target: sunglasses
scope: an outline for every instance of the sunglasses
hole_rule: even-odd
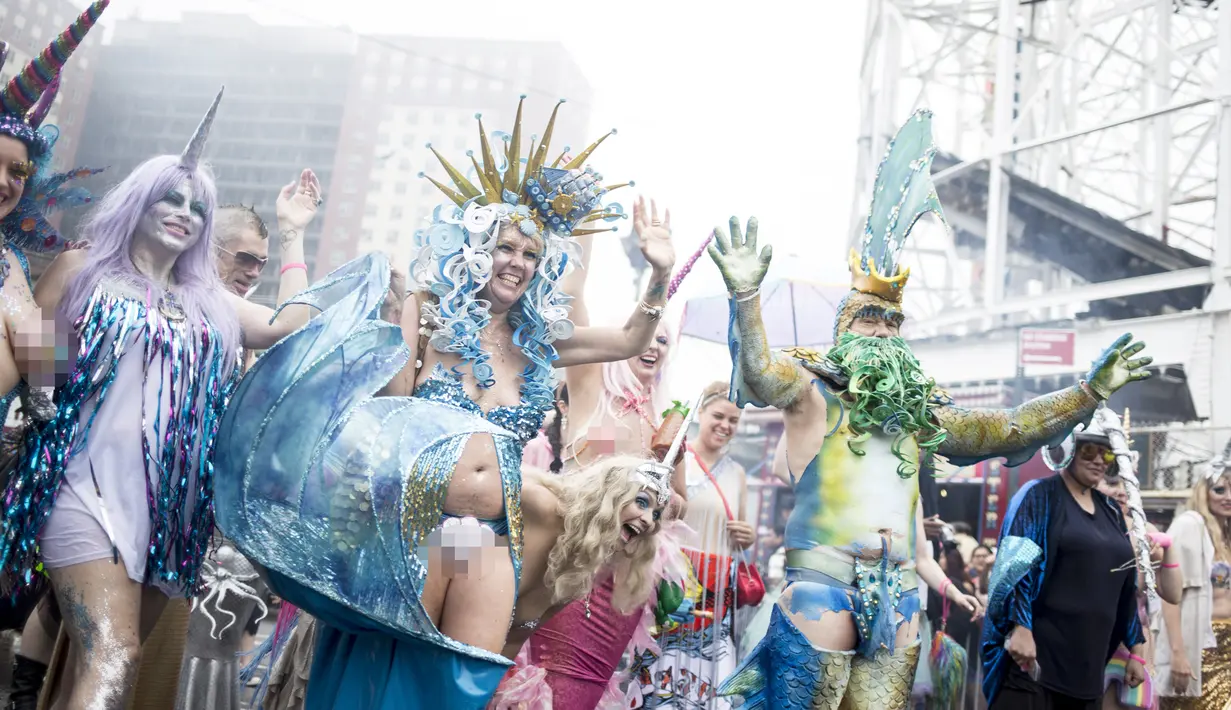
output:
[[[232,252],[224,248],[219,248],[219,250],[232,256],[235,258],[238,266],[245,269],[255,267],[257,271],[262,271],[266,266],[268,262],[268,258],[262,258],[245,251]]]
[[[1082,460],[1089,461],[1093,461],[1100,458],[1107,465],[1114,463],[1116,458],[1114,453],[1106,448],[1097,444],[1089,443],[1082,443],[1078,450],[1078,457]]]

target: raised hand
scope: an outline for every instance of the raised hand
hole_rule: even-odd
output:
[[[758,254],[756,250],[758,223],[755,217],[749,218],[745,232],[741,236],[739,219],[733,216],[730,220],[730,237],[720,228],[714,229],[715,239],[708,248],[709,254],[717,265],[730,292],[736,294],[749,292],[759,288],[766,275],[772,256],[772,246],[766,245]]]
[[[323,201],[321,197],[321,186],[317,177],[311,169],[304,169],[296,180],[283,187],[276,202],[276,211],[280,227],[284,230],[289,229],[300,231],[298,236],[302,236],[302,231],[311,223]]]
[[[1132,334],[1126,333],[1119,338],[1109,347],[1102,354],[1094,363],[1086,378],[1089,386],[1099,398],[1106,400],[1115,392],[1129,382],[1148,379],[1151,375],[1145,368],[1153,362],[1153,358],[1149,356],[1133,358],[1146,347],[1142,341],[1132,342]]]
[[[639,242],[641,253],[649,264],[656,272],[669,274],[675,263],[675,250],[671,239],[670,210],[666,208],[660,220],[655,201],[650,200],[647,208],[645,197],[638,197],[633,209],[633,220],[634,230]]]

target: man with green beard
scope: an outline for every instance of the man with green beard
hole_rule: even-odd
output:
[[[917,475],[920,460],[938,453],[959,466],[1003,456],[1011,467],[1025,462],[1041,445],[1058,443],[1077,423],[1089,419],[1099,402],[1130,381],[1148,378],[1149,357],[1134,358],[1145,346],[1124,335],[1100,357],[1083,382],[1008,410],[973,410],[956,407],[923,371],[900,334],[902,291],[910,272],[897,264],[902,245],[919,217],[928,212],[944,218],[929,176],[933,147],[929,112],[920,111],[899,131],[880,167],[860,253],[851,251],[852,289],[836,314],[834,347],[824,354],[797,348],[775,355],[767,345],[757,292],[771,261],[769,246],[757,253],[757,222],[751,218],[742,237],[738,218],[730,220],[730,238],[719,229],[710,251],[731,294],[732,321],[730,341],[734,364],[732,391],[738,405],[776,406],[784,412],[787,458],[796,498],[785,532],[787,582],[763,641],[720,688],[720,694],[744,696],[744,708],[893,710],[906,707],[918,657],[919,581],[975,614],[983,613],[978,601],[949,584],[926,544]]]

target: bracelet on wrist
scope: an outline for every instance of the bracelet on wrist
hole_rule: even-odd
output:
[[[1143,666],[1146,666],[1147,664],[1145,659],[1130,652],[1128,655],[1131,660],[1135,660]]]
[[[1159,566],[1164,569],[1176,569],[1180,567],[1180,563],[1163,563]]]
[[[638,304],[640,312],[648,316],[651,320],[656,321],[660,319],[665,311],[665,306],[653,306],[643,300]]]
[[[288,270],[297,269],[303,269],[306,273],[308,270],[307,264],[300,262],[295,262],[283,265],[280,270],[280,275],[285,274]]]
[[[742,303],[751,300],[759,295],[759,287],[758,287],[746,292],[736,292],[732,293],[732,296],[737,303]]]

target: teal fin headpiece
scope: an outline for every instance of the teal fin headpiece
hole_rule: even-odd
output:
[[[931,211],[944,223],[944,215],[931,178],[931,164],[936,151],[932,136],[932,112],[922,109],[916,111],[892,139],[877,172],[872,198],[859,252],[852,249],[850,263],[853,290],[880,297],[895,304],[901,303],[903,290],[909,275],[909,269],[901,269],[899,260],[904,245],[919,218]]]

